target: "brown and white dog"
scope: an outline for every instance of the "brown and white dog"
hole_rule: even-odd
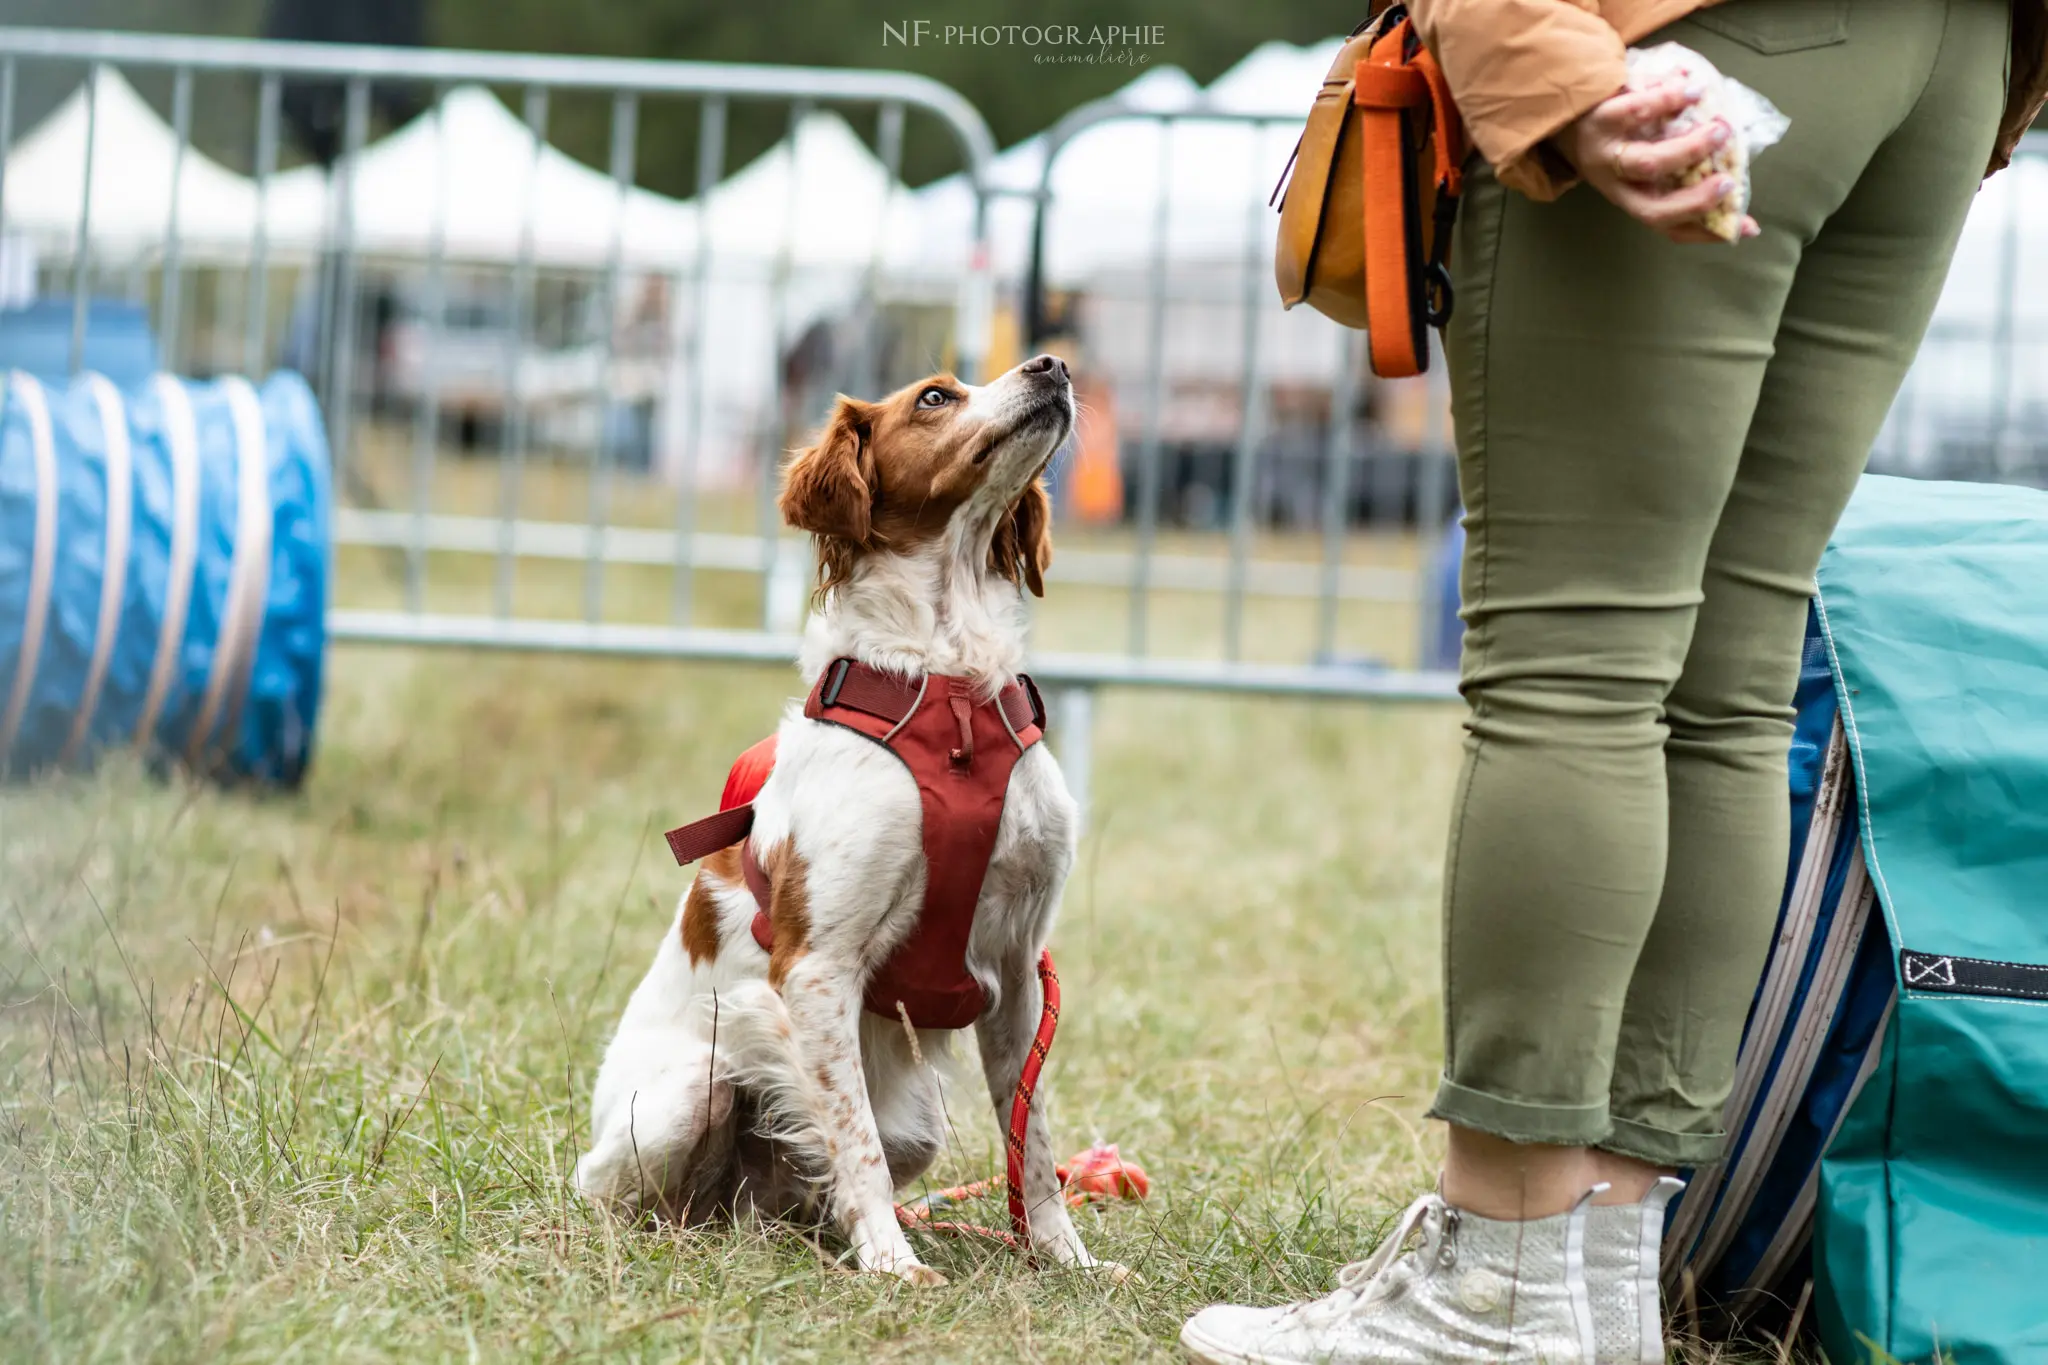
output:
[[[893,1192],[929,1168],[946,1135],[932,1059],[948,1057],[950,1033],[921,1030],[863,1011],[864,983],[918,920],[926,880],[919,788],[903,764],[870,739],[790,708],[778,727],[776,765],[756,798],[752,847],[772,887],[773,953],[750,934],[758,903],[744,882],[738,845],[706,858],[610,1042],[595,1088],[590,1150],[576,1166],[576,1188],[598,1203],[690,1221],[745,1207],[773,1216],[828,1217],[845,1232],[860,1267],[926,1285],[945,1280],[920,1262],[894,1214]],[[788,523],[815,535],[820,561],[819,610],[809,619],[799,665],[807,686],[833,661],[848,657],[892,675],[973,677],[992,696],[1021,671],[1027,626],[1022,591],[1040,594],[1049,555],[1049,500],[1039,477],[1075,422],[1074,398],[1064,363],[1041,355],[980,388],[936,375],[875,404],[841,398],[827,429],[789,465],[779,504]],[[975,912],[965,964],[988,1002],[975,1027],[985,1080],[1002,1126],[1043,1004],[1036,971],[1075,852],[1077,811],[1051,752],[1035,743],[1016,758]],[[1093,1266],[1061,1196],[1045,1119],[1035,1104],[1028,1120],[1023,1189],[1033,1252],[1059,1264]]]

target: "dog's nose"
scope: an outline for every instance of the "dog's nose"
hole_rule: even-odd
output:
[[[1058,357],[1050,354],[1041,354],[1021,364],[1020,368],[1025,373],[1034,375],[1049,374],[1059,382],[1068,382],[1070,377],[1066,363]]]

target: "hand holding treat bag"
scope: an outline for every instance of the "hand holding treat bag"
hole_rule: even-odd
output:
[[[1720,147],[1677,177],[1681,186],[1691,186],[1712,175],[1725,175],[1734,182],[1734,190],[1704,216],[1703,227],[1729,244],[1739,241],[1750,198],[1750,159],[1782,139],[1790,122],[1764,95],[1719,72],[1705,56],[1676,42],[1667,42],[1647,48],[1630,48],[1626,54],[1629,90],[1641,90],[1682,79],[1689,89],[1702,92],[1694,102],[1670,118],[1657,131],[1658,137],[1673,137],[1718,120],[1729,129],[1729,137]]]

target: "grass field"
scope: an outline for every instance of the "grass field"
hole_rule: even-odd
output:
[[[618,1227],[565,1193],[600,1047],[684,883],[660,854],[658,830],[707,808],[731,754],[770,725],[791,680],[784,672],[344,650],[335,657],[318,763],[304,792],[286,797],[204,790],[114,766],[89,779],[47,780],[0,795],[0,987],[0,1360],[1104,1360],[1165,1358],[1182,1316],[1217,1296],[1269,1298],[1319,1289],[1434,1172],[1439,1138],[1421,1123],[1437,1045],[1434,900],[1457,733],[1450,713],[1110,694],[1099,711],[1096,813],[1055,941],[1069,1002],[1047,1092],[1063,1147],[1113,1139],[1155,1177],[1151,1203],[1112,1207],[1084,1224],[1095,1248],[1138,1269],[1140,1287],[1026,1269],[999,1249],[940,1240],[928,1252],[954,1284],[925,1294],[835,1269],[835,1249],[777,1229],[675,1233]],[[933,1177],[947,1183],[996,1168],[995,1126],[981,1098],[953,1096],[954,1144]]]

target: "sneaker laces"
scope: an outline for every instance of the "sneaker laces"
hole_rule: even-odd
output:
[[[1349,1315],[1384,1299],[1398,1287],[1408,1284],[1438,1263],[1437,1248],[1446,1234],[1447,1207],[1433,1191],[1417,1198],[1402,1214],[1393,1232],[1387,1236],[1369,1258],[1342,1266],[1337,1275],[1337,1288],[1323,1297],[1297,1305],[1290,1313],[1311,1324]],[[1421,1247],[1412,1252],[1407,1245],[1419,1230],[1424,1235]]]

